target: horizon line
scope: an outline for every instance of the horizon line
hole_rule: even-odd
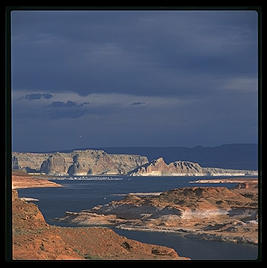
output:
[[[224,143],[226,144],[214,145],[213,146],[207,145],[200,145],[190,146],[174,145],[162,146],[156,145],[158,146],[148,145],[144,146],[140,145],[135,146],[131,145],[127,146],[101,146],[83,147],[67,149],[62,149],[56,150],[56,149],[48,151],[44,151],[42,150],[38,151],[34,150],[29,151],[27,150],[22,150],[18,151],[18,150],[11,151],[13,154],[13,152],[30,153],[51,153],[67,151],[84,150],[101,150],[115,148],[121,149],[132,148],[186,148],[190,149],[199,148],[213,148],[225,146],[234,145],[258,145],[258,143]]]

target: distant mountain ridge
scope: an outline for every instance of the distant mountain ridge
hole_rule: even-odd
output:
[[[179,146],[157,147],[141,146],[135,147],[131,146],[127,147],[92,147],[89,149],[103,150],[109,154],[129,154],[146,156],[149,161],[163,157],[166,163],[170,163],[178,160],[183,161],[190,161],[199,163],[203,167],[211,167],[233,169],[241,169],[258,170],[258,144],[223,144],[223,145],[211,147],[203,146],[187,147]],[[59,150],[63,153],[69,153],[74,150],[83,150],[88,149],[90,148],[76,148],[65,150]],[[58,151],[45,152],[48,153],[54,153]]]
[[[192,148],[178,147],[137,147],[105,148],[105,150],[91,149],[74,150],[70,152],[30,153],[12,152],[12,169],[24,169],[30,173],[42,173],[59,176],[69,175],[73,176],[98,175],[125,175],[127,174],[137,176],[150,176],[161,176],[165,175],[170,176],[178,175],[183,176],[217,175],[244,174],[249,175],[256,174],[258,169],[257,164],[257,154],[255,154],[255,148],[250,148],[239,145],[226,145],[218,147],[202,147],[200,146]],[[160,158],[156,156],[160,154]]]
[[[191,148],[189,147],[180,147],[176,146],[172,147],[105,147],[97,148],[103,150],[108,153],[113,154],[133,154],[146,156],[148,158],[148,162],[158,158],[163,157],[166,163],[170,163],[178,160],[183,161],[190,161],[199,163],[203,167],[211,167],[231,169],[237,169],[258,170],[258,144],[225,144],[218,146],[212,147],[196,146]]]
[[[127,173],[132,176],[257,176],[258,172],[255,170],[246,170],[226,169],[210,167],[202,167],[197,163],[186,161],[177,161],[167,164],[162,157],[147,163],[146,163]]]

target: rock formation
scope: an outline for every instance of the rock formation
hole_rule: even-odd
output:
[[[197,163],[186,161],[177,161],[167,164],[162,157],[149,162],[146,156],[122,154],[109,154],[102,150],[75,150],[70,153],[62,153],[58,152],[49,154],[45,153],[13,153],[12,160],[12,165],[14,169],[22,168],[28,172],[41,173],[57,176],[64,176],[68,175],[73,176],[100,175],[120,175],[143,176],[226,176],[234,176],[257,175],[257,171],[247,170],[238,170],[215,168],[206,168],[202,167]]]
[[[130,175],[141,176],[193,176],[196,174],[202,176],[200,175],[205,175],[202,169],[198,163],[196,163],[185,161],[179,161],[171,162],[169,165],[165,163],[164,159],[162,157],[145,164],[129,173]]]
[[[17,170],[15,169],[20,169],[20,167],[18,163],[18,160],[16,156],[12,156],[12,169]]]
[[[135,168],[148,162],[147,157],[137,155],[115,154],[108,154],[102,150],[75,150],[70,153],[60,153],[60,152],[48,154],[49,153],[21,153],[13,152],[13,159],[14,167],[19,167],[27,171],[44,173],[46,174],[60,176],[69,175],[73,176],[97,175],[124,175]]]
[[[158,195],[148,196],[139,196],[130,194],[121,200],[111,202],[104,205],[100,205],[88,210],[84,210],[80,212],[67,212],[65,216],[58,220],[73,224],[82,225],[112,225],[124,229],[175,232],[193,236],[197,236],[206,239],[257,244],[258,234],[257,188],[255,184],[249,188],[239,187],[231,190],[225,187],[190,187],[180,188],[164,192]]]
[[[42,173],[53,175],[62,175],[66,174],[67,165],[66,164],[65,159],[61,154],[57,153],[53,155],[50,155],[46,161],[45,159],[41,165],[40,170],[41,174]]]
[[[226,176],[224,175],[231,176],[256,175],[257,175],[257,171],[245,170],[234,170],[230,169],[212,168],[206,168],[202,167],[197,163],[186,161],[176,161],[169,164],[165,163],[164,159],[162,157],[157,159],[143,165],[130,172],[129,171],[129,175],[134,176]]]
[[[47,160],[50,155],[51,154],[43,153],[28,153],[14,152],[13,154],[12,152],[12,157],[16,158],[18,162],[19,167],[22,169],[31,168],[29,169],[36,170],[40,170],[40,168],[42,164],[45,160]]]

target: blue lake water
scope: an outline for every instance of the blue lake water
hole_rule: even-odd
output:
[[[80,211],[84,209],[88,209],[94,206],[123,198],[120,194],[134,193],[139,192],[159,192],[187,186],[225,186],[229,188],[234,187],[236,184],[208,184],[188,183],[191,181],[201,179],[201,177],[148,177],[109,176],[105,177],[92,177],[63,180],[51,180],[61,184],[64,187],[52,188],[40,188],[18,189],[19,197],[29,197],[39,199],[36,203],[43,214],[47,223],[54,225],[61,225],[53,219],[64,216],[65,211]],[[175,249],[180,255],[188,257],[194,260],[253,260],[257,259],[258,251],[258,247],[253,245],[248,245],[211,241],[206,241],[197,239],[185,238],[176,234],[168,233],[151,232],[133,231],[114,229],[114,231],[129,238],[144,242],[167,246]],[[219,177],[212,177],[213,180]]]

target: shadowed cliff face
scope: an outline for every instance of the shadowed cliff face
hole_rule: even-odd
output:
[[[41,165],[40,170],[41,173],[51,174],[64,174],[66,170],[67,167],[66,162],[64,157],[59,154],[55,154],[54,156],[50,155],[46,161],[45,159]]]

